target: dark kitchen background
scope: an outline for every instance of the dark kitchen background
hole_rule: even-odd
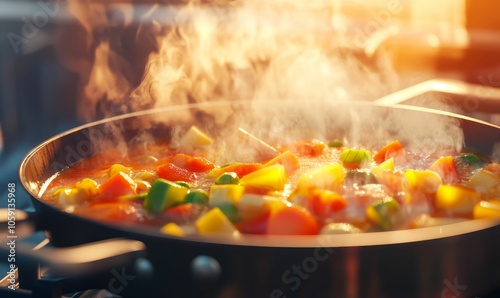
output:
[[[32,206],[19,181],[17,171],[22,158],[36,145],[56,134],[91,120],[131,111],[136,106],[129,101],[127,93],[123,94],[123,102],[93,102],[92,113],[82,113],[81,106],[86,99],[83,90],[88,81],[95,55],[94,51],[98,43],[88,39],[106,36],[115,45],[119,44],[118,52],[128,63],[127,69],[119,69],[132,87],[140,84],[148,55],[158,48],[152,39],[158,24],[169,23],[168,16],[155,14],[152,8],[173,3],[168,1],[132,1],[132,11],[123,12],[119,7],[124,3],[128,5],[131,1],[79,1],[99,3],[105,8],[105,13],[99,17],[108,21],[95,27],[91,37],[79,18],[68,6],[69,0],[0,0],[0,207],[6,208],[7,183],[16,182],[17,209],[31,210]],[[455,96],[436,90],[432,98],[411,103],[433,105],[432,99],[442,95],[444,100],[451,100],[454,108],[468,115],[498,124],[500,123],[500,110],[470,101],[471,97],[495,101],[496,90],[482,87],[500,87],[500,2],[493,0],[441,0],[427,1],[392,0],[382,1],[337,0],[342,20],[332,19],[332,23],[342,21],[343,34],[342,52],[368,67],[375,73],[383,73],[381,80],[388,83],[382,89],[362,91],[366,84],[360,80],[356,86],[367,100],[375,100],[398,90],[433,79],[450,79],[474,85],[467,95]],[[146,103],[142,108],[150,108]]]

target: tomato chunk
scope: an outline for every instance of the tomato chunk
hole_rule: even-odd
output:
[[[214,164],[208,160],[202,157],[195,157],[180,153],[173,156],[170,160],[170,162],[178,167],[185,169],[192,172],[205,172],[214,169]]]
[[[319,229],[319,225],[315,218],[304,208],[294,205],[279,207],[272,210],[268,221],[267,234],[278,235],[313,235],[318,233]]]
[[[181,168],[171,163],[167,163],[157,167],[156,171],[159,176],[160,177],[167,180],[174,181],[187,181],[191,182],[196,180],[198,176],[194,173],[190,171],[183,168]]]

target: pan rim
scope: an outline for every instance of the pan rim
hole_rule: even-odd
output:
[[[212,236],[206,237],[197,235],[182,237],[166,235],[139,227],[129,227],[125,229],[121,226],[77,216],[59,209],[45,201],[41,200],[40,195],[33,192],[24,176],[27,165],[36,153],[49,144],[60,138],[88,128],[107,123],[154,113],[158,113],[202,107],[215,107],[220,106],[254,104],[252,100],[241,100],[237,101],[219,101],[187,104],[156,108],[124,114],[91,122],[78,126],[55,135],[39,144],[27,153],[21,162],[18,173],[22,185],[34,200],[52,210],[90,224],[103,226],[133,236],[137,232],[142,237],[146,236],[161,239],[170,239],[174,241],[183,241],[207,244],[233,245],[240,246],[302,248],[311,248],[324,246],[331,247],[355,247],[392,245],[442,239],[450,237],[460,236],[494,227],[500,225],[500,220],[471,220],[439,226],[407,230],[401,230],[352,234],[301,236],[281,236],[243,235],[237,238]],[[428,113],[456,118],[461,120],[470,121],[496,129],[500,130],[500,126],[467,116],[445,111],[407,105],[388,105],[370,102],[345,102],[346,105],[355,106],[378,107]],[[266,101],[265,104],[271,104],[278,101]]]

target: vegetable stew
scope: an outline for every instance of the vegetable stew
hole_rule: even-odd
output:
[[[246,234],[277,235],[305,235],[351,233],[421,228],[480,218],[500,218],[500,166],[475,153],[450,151],[443,155],[426,155],[408,150],[396,139],[381,148],[357,148],[349,145],[348,139],[301,139],[290,143],[272,144],[277,152],[261,152],[251,162],[236,159],[224,164],[219,164],[212,160],[215,140],[195,126],[185,131],[178,145],[148,145],[146,151],[131,149],[125,157],[112,150],[85,160],[58,173],[49,180],[42,199],[76,215],[121,225],[143,225],[152,227],[162,233],[180,237],[191,235],[226,235],[230,237],[242,237]]]

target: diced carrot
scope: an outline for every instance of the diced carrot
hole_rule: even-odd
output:
[[[214,169],[214,164],[208,160],[202,157],[195,157],[181,153],[178,153],[170,159],[170,162],[178,167],[185,169],[192,172],[205,172]]]
[[[276,235],[313,235],[319,233],[319,224],[310,212],[303,208],[296,205],[292,205],[279,208],[272,208],[271,211],[267,226],[267,234]]]
[[[102,183],[99,187],[99,197],[107,199],[114,198],[119,196],[126,195],[135,194],[137,185],[128,175],[122,172],[118,172],[112,176]]]
[[[219,176],[224,173],[229,172],[234,172],[238,175],[239,179],[248,174],[260,169],[264,167],[264,165],[260,163],[233,163],[226,166],[219,168],[215,168],[208,173],[207,175],[214,178]]]
[[[407,157],[407,153],[403,146],[402,145],[398,140],[395,140],[382,148],[373,156],[373,160],[378,164],[379,164],[392,157],[397,161],[405,161]]]
[[[455,183],[459,182],[459,178],[457,170],[452,156],[443,156],[445,157],[441,157],[434,162],[428,169],[438,173],[442,179],[444,183],[450,184],[451,183]]]
[[[284,166],[285,168],[286,173],[289,175],[299,168],[300,167],[298,159],[291,151],[286,151],[265,163],[265,166],[268,166],[276,164],[280,164]]]
[[[165,164],[158,166],[156,170],[159,177],[160,177],[167,180],[174,181],[187,181],[191,182],[196,180],[198,176],[194,173],[190,171],[183,168],[181,168],[171,163],[165,163]]]
[[[324,218],[330,216],[336,212],[342,210],[347,206],[347,202],[345,198],[340,194],[331,191],[325,190],[314,190],[305,203],[305,207],[312,212],[312,213],[320,218]]]

